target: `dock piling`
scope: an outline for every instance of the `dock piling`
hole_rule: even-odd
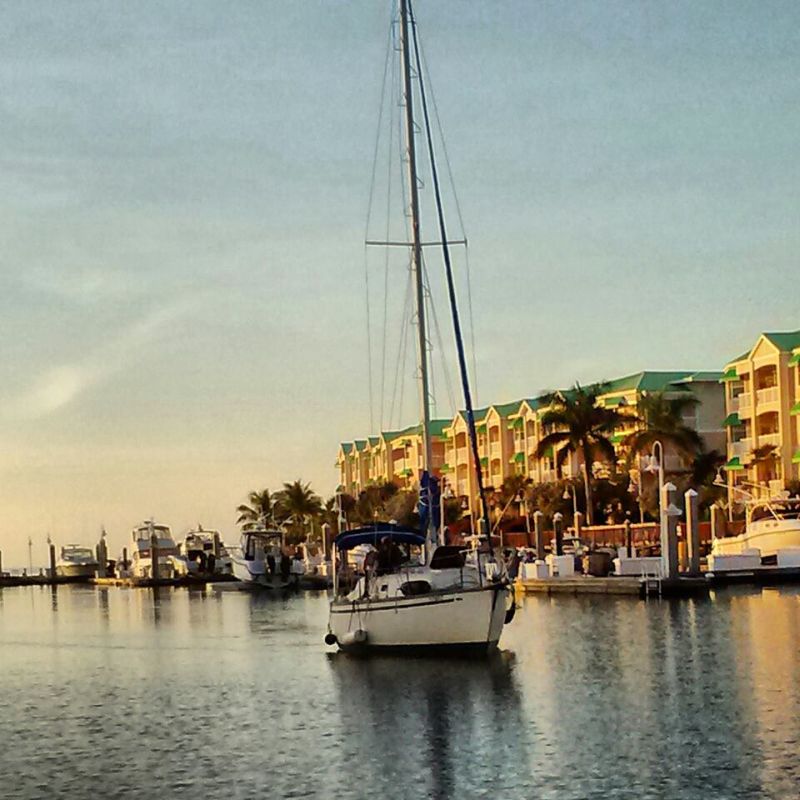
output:
[[[544,513],[538,510],[533,515],[535,539],[536,560],[544,560],[545,556],[544,529]]]
[[[159,566],[159,559],[158,536],[154,531],[151,535],[150,543],[151,545],[151,576],[154,581],[160,577]]]
[[[723,537],[725,532],[725,519],[723,509],[715,503],[710,507],[711,519],[711,536],[712,540]]]
[[[220,557],[220,537],[219,533],[215,531],[213,534],[213,554],[216,562]]]
[[[56,552],[55,545],[51,543],[49,546],[49,577],[54,581],[56,577]]]
[[[661,515],[662,519],[661,542],[662,577],[669,580],[678,577],[678,549],[677,535],[678,517],[680,512],[674,504],[677,488],[673,483],[669,482],[663,486],[661,501]]]
[[[553,518],[555,545],[555,555],[559,556],[563,554],[563,515],[558,511]]]
[[[632,525],[630,519],[626,519],[624,523],[624,529],[625,543],[626,553],[628,558],[633,558],[632,533]]]
[[[690,488],[685,492],[686,536],[686,540],[688,552],[688,572],[692,575],[700,575],[700,545],[699,522],[699,497],[698,492]]]

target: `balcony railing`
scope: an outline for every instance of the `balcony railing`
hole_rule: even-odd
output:
[[[457,448],[457,463],[464,463],[468,462],[469,458],[469,448],[465,447]]]
[[[740,401],[741,395],[729,398],[727,406],[729,413],[737,412],[740,407]]]
[[[781,444],[781,437],[780,433],[758,434],[758,446],[774,446],[779,447]]]
[[[738,409],[741,410],[752,406],[752,393],[746,392],[738,396]]]
[[[744,439],[733,442],[729,445],[729,451],[730,457],[742,457],[748,455],[752,448],[752,440],[748,439]]]
[[[461,496],[469,494],[469,488],[468,481],[458,481],[457,486],[457,494]]]
[[[491,442],[489,452],[491,458],[497,458],[501,457],[501,446],[500,442]]]
[[[756,391],[758,405],[769,403],[778,402],[780,396],[778,387],[771,387],[770,388],[760,389]]]

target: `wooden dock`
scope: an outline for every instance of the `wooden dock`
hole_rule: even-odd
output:
[[[704,577],[682,577],[672,580],[656,581],[639,577],[597,577],[581,575],[576,576],[518,580],[515,585],[522,593],[564,594],[573,595],[584,594],[630,596],[642,598],[659,596],[676,597],[696,596],[709,593],[709,585]]]

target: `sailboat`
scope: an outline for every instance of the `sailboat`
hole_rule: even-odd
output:
[[[420,531],[383,523],[339,533],[334,542],[334,585],[326,643],[347,650],[391,650],[448,649],[489,651],[497,647],[504,625],[513,615],[513,594],[501,565],[495,560],[487,530],[488,509],[484,491],[474,415],[444,215],[415,21],[411,0],[399,0],[400,73],[402,80],[405,176],[410,210],[410,249],[417,328],[417,358],[424,460],[420,481]],[[437,529],[439,496],[438,480],[431,474],[432,454],[431,419],[424,274],[416,145],[416,131],[424,132],[438,219],[438,227],[470,439],[482,512],[480,546],[470,551],[444,544]],[[354,581],[348,554],[366,545],[370,551],[363,563],[363,575]],[[415,118],[414,77],[416,81],[421,117]]]

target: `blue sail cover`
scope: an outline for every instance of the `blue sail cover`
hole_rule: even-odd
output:
[[[420,480],[418,511],[420,522],[420,530],[425,533],[428,529],[429,519],[431,520],[433,532],[438,532],[441,517],[440,494],[439,480],[435,476],[431,476],[426,469],[421,475]],[[428,508],[428,500],[430,498],[431,509]]]

